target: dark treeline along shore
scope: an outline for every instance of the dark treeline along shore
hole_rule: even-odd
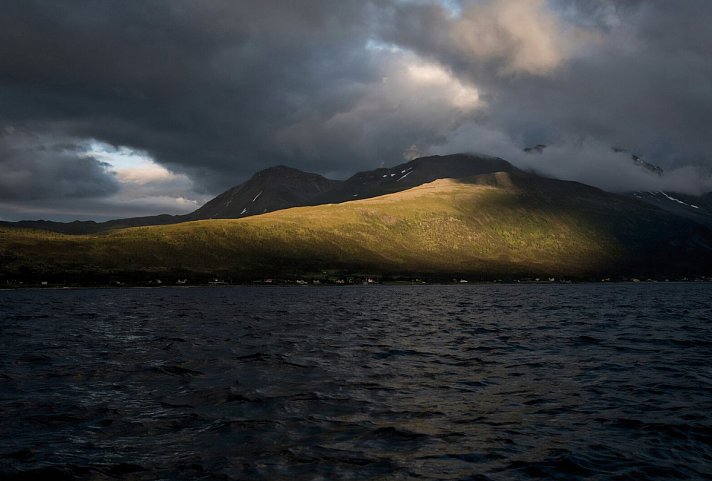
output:
[[[5,285],[115,283],[183,283],[279,281],[361,282],[371,278],[383,280],[493,280],[562,279],[585,280],[647,278],[659,279],[704,278],[712,276],[712,193],[695,198],[672,193],[658,195],[614,194],[581,183],[552,179],[518,169],[501,158],[460,154],[419,158],[394,167],[359,173],[342,182],[282,166],[259,171],[249,181],[228,190],[189,215],[121,219],[102,223],[31,221],[0,224],[0,282]]]

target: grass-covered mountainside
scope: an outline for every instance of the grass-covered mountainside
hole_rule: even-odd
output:
[[[69,234],[91,234],[120,228],[153,225],[165,225],[198,220],[241,218],[293,207],[331,203],[338,203],[402,191],[440,178],[459,178],[497,171],[518,171],[515,167],[502,159],[488,156],[463,154],[423,157],[389,168],[381,168],[358,173],[343,181],[328,179],[320,175],[284,166],[273,167],[257,172],[248,180],[225,191],[195,211],[184,215],[163,215],[118,219],[98,223],[90,221],[58,222],[37,220],[14,222],[0,222],[0,226],[38,229]]]
[[[710,274],[712,263],[712,232],[703,226],[626,196],[612,194],[577,183],[548,179],[517,171],[476,175],[460,179],[441,179],[392,194],[342,203],[293,208],[240,219],[206,220],[169,225],[128,228],[87,235],[69,235],[29,229],[0,228],[0,274],[5,278],[47,279],[51,282],[80,279],[135,279],[151,277],[164,279],[220,277],[241,280],[352,275],[431,276],[464,276],[480,279],[512,278],[541,276],[581,278],[623,275],[633,276]]]

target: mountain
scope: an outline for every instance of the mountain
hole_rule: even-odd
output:
[[[313,201],[313,205],[328,203],[338,203],[356,199],[363,199],[401,191],[439,179],[448,178],[462,178],[486,173],[501,172],[514,172],[519,170],[508,162],[500,158],[478,155],[454,154],[454,155],[422,157],[403,163],[391,168],[382,168],[370,171],[358,173],[326,192],[316,197]]]
[[[627,196],[608,193],[579,183],[549,179],[512,169],[508,172],[487,173],[456,179],[440,179],[397,192],[348,202],[293,208],[237,219],[219,219],[113,230],[99,235],[65,235],[35,230],[0,228],[0,279],[95,280],[124,279],[207,279],[215,276],[246,281],[267,278],[330,278],[347,275],[421,277],[466,276],[475,279],[510,279],[524,277],[565,277],[582,279],[618,276],[712,275],[712,231],[704,226]]]
[[[554,180],[523,172],[500,158],[459,154],[419,158],[393,167],[357,173],[349,179],[338,181],[283,166],[263,170],[187,215],[119,219],[102,223],[87,222],[53,223],[43,221],[0,224],[0,278],[105,278],[139,279],[158,274],[196,278],[223,276],[244,280],[266,277],[292,278],[307,275],[367,273],[396,276],[433,276],[464,275],[477,278],[558,277],[712,275],[712,193],[698,198],[665,192],[616,195],[579,183]]]
[[[43,230],[65,234],[85,234],[98,233],[121,228],[154,225],[166,225],[186,221],[185,216],[179,215],[174,215],[162,214],[160,215],[118,219],[102,222],[86,221],[59,222],[43,220],[24,220],[16,222],[0,221],[0,227],[12,228],[35,229]]]
[[[331,180],[317,174],[309,173],[285,166],[277,166],[257,172],[249,180],[222,193],[195,211],[185,215],[161,215],[111,220],[99,223],[91,221],[76,221],[67,223],[47,221],[22,221],[14,223],[1,222],[0,225],[45,230],[67,234],[85,234],[102,232],[119,228],[153,225],[165,225],[191,221],[218,218],[236,218],[264,213],[305,204],[312,198],[339,185],[339,181]]]
[[[258,172],[249,180],[222,193],[195,211],[185,215],[162,215],[112,220],[107,222],[77,221],[67,223],[47,221],[0,222],[0,226],[39,229],[68,234],[85,234],[102,232],[118,228],[152,225],[165,225],[197,220],[228,218],[238,218],[270,212],[292,207],[344,202],[358,198],[366,198],[400,191],[441,178],[457,178],[491,172],[517,170],[514,166],[499,158],[461,154],[423,157],[390,168],[383,168],[358,173],[344,181],[332,180],[319,175],[284,166],[273,167]]]
[[[213,199],[192,213],[184,216],[184,220],[195,220],[221,218],[239,218],[307,204],[310,200],[323,193],[334,189],[341,182],[328,179],[318,174],[308,173],[292,168],[284,166],[278,166],[263,170],[257,173],[248,181],[230,189]]]
[[[692,220],[712,229],[712,192],[707,193],[700,196],[695,196],[680,193],[660,191],[654,192],[633,192],[630,195],[646,203],[657,207],[678,216]]]
[[[694,221],[712,229],[712,191],[699,196],[676,192],[648,191],[633,191],[626,194],[643,202],[674,214]],[[613,148],[613,152],[628,154],[632,162],[646,172],[660,177],[664,174],[664,170],[656,165],[646,161],[637,155],[620,148]],[[539,144],[535,146],[524,148],[525,152],[532,154],[542,154],[548,145]]]

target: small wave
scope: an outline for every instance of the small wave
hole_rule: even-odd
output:
[[[176,365],[161,365],[151,367],[150,370],[160,373],[165,374],[181,376],[201,376],[205,373]]]

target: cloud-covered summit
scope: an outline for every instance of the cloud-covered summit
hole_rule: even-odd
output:
[[[620,0],[382,0],[228,1],[148,0],[140,2],[6,0],[0,6],[0,217],[103,217],[151,211],[183,212],[264,167],[282,164],[337,177],[425,153],[469,151],[498,155],[524,166],[613,189],[637,188],[653,184],[647,173],[620,166],[607,147],[623,147],[672,172],[654,185],[688,191],[702,191],[710,185],[695,169],[709,167],[712,139],[705,130],[712,124],[712,31],[707,26],[712,7],[708,1]],[[520,156],[521,148],[539,143],[555,146],[540,156]],[[124,162],[132,151],[140,161]],[[95,208],[75,209],[78,201]]]

